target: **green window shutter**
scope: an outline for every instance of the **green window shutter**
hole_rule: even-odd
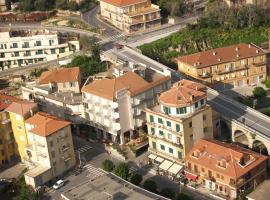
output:
[[[159,133],[160,136],[164,136],[164,132],[160,130]]]
[[[150,116],[150,122],[153,123],[154,122],[154,118],[151,114]]]
[[[171,122],[169,121],[167,121],[167,126],[170,127],[171,127]]]
[[[176,132],[180,132],[181,129],[179,124],[176,124]]]
[[[171,148],[169,148],[169,153],[173,154],[173,149]]]
[[[152,142],[152,145],[153,149],[156,149],[156,142]]]
[[[160,118],[158,118],[158,123],[163,124],[163,120]]]
[[[161,150],[165,150],[165,146],[161,144],[160,146]]]
[[[182,153],[183,152],[178,151],[178,159],[182,159],[183,158]]]

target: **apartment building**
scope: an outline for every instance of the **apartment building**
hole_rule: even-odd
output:
[[[269,5],[269,1],[267,0],[234,0],[236,1],[230,0],[225,0],[226,4],[230,7],[237,7],[235,8],[241,7],[247,5],[254,5],[259,6],[265,8],[267,8]]]
[[[25,87],[22,87],[22,99],[31,101],[35,101],[38,105],[41,111],[49,113],[62,119],[70,120],[75,123],[79,123],[83,120],[81,116],[83,111],[82,99],[81,90],[81,73],[79,67],[75,67],[71,68],[63,68],[55,69],[43,72],[37,81],[33,83],[27,83]]]
[[[154,105],[157,101],[157,95],[161,92],[168,89],[170,86],[170,76],[165,76],[148,68],[142,67],[137,71],[128,71],[117,77],[110,77],[94,80],[89,84],[82,88],[83,98],[85,113],[85,119],[89,122],[90,126],[95,127],[98,133],[98,137],[103,137],[117,143],[124,144],[136,136],[138,129],[144,125],[145,121],[145,117],[144,108]]]
[[[267,165],[267,157],[256,153],[242,147],[214,140],[208,140],[202,139],[196,143],[186,157],[185,161],[186,163],[186,168],[185,172],[187,178],[203,184],[206,188],[215,193],[221,195],[227,199],[236,199],[241,192],[250,188],[254,188],[255,187],[266,179],[267,175],[266,169]]]
[[[0,13],[2,11],[6,11],[6,0],[0,0]]]
[[[166,158],[174,162],[182,163],[186,155],[191,149],[196,141],[202,138],[213,138],[212,111],[211,107],[207,104],[206,87],[199,83],[183,79],[172,86],[171,89],[160,94],[159,99],[159,103],[153,107],[145,109],[147,122],[149,145],[149,153]]]
[[[34,115],[25,121],[26,132],[27,136],[27,144],[25,147],[25,151],[26,157],[25,162],[28,166],[29,170],[24,174],[25,178],[26,184],[30,185],[34,187],[40,186],[44,184],[57,178],[75,166],[76,162],[71,131],[70,122],[63,120],[42,112],[39,112]]]
[[[253,85],[259,83],[265,79],[267,74],[267,62],[266,53],[260,48],[252,44],[246,44],[242,43],[242,44],[233,45],[201,52],[193,54],[180,57],[176,59],[178,63],[178,70],[183,73],[187,75],[197,79],[204,83],[220,89],[236,87],[240,87],[246,85]]]
[[[0,94],[0,166],[1,166],[8,163],[14,158],[15,154],[14,149],[15,149],[13,133],[12,131],[11,124],[8,113],[5,109],[13,102],[15,102],[20,101],[16,98],[8,95],[2,94]]]
[[[24,31],[11,31],[5,32],[0,32],[0,39],[1,37],[0,46],[0,69],[1,71],[6,69],[23,66],[56,59],[70,55],[80,50],[79,41],[75,38],[66,39],[60,38],[56,32],[46,30]]]
[[[156,27],[161,25],[161,21],[160,10],[159,6],[151,4],[151,0],[100,0],[100,13],[102,18],[110,23],[119,29],[125,32],[130,33]]]

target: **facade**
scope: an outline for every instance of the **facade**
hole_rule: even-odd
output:
[[[225,0],[226,4],[230,7],[239,7],[244,6],[249,4],[252,5],[261,6],[259,7],[267,8],[268,4],[269,6],[269,1],[267,0],[235,0],[237,1],[229,0]]]
[[[267,176],[266,167],[267,169],[267,157],[256,153],[242,147],[214,140],[208,140],[202,139],[197,142],[185,158],[186,166],[185,174],[187,178],[203,184],[209,190],[222,196],[231,199],[236,199],[241,191],[251,188],[253,188],[265,180]]]
[[[267,72],[267,62],[266,53],[260,48],[252,44],[239,44],[215,49],[197,53],[180,57],[176,59],[178,63],[178,70],[183,73],[199,80],[206,84],[212,85],[218,89],[221,89],[235,87],[240,87],[246,85],[253,85],[265,80]]]
[[[206,87],[202,84],[186,80],[181,80],[173,85],[171,89],[162,93],[159,97],[159,104],[151,108],[146,108],[146,115],[149,143],[149,153],[156,155],[162,156],[175,162],[182,163],[186,155],[191,149],[196,141],[202,138],[213,138],[212,111],[211,107],[206,103],[207,99],[206,94]]]
[[[25,121],[25,124],[27,136],[27,145],[25,146],[25,150],[26,158],[25,162],[28,166],[29,170],[24,174],[25,178],[26,184],[30,185],[34,187],[40,186],[52,180],[57,178],[75,166],[76,162],[71,131],[70,122],[63,120],[57,118],[46,113],[39,112]]]
[[[0,70],[3,70],[16,67],[25,66],[41,62],[48,61],[60,58],[66,56],[71,55],[75,52],[79,51],[80,49],[78,40],[73,38],[72,40],[62,42],[58,36],[57,32],[53,32],[46,30],[38,30],[34,31],[18,31],[0,32],[0,39],[1,37],[0,46]]]
[[[117,143],[123,144],[129,141],[133,138],[137,130],[145,124],[145,117],[144,108],[154,105],[157,101],[157,94],[169,88],[170,86],[170,76],[164,76],[148,68],[144,68],[135,72],[126,72],[118,77],[106,78],[95,80],[82,88],[84,108],[85,109],[84,118],[89,122],[90,126],[95,127],[98,132],[98,136],[106,138]]]
[[[6,11],[6,1],[4,0],[0,0],[0,13],[2,11]]]
[[[0,166],[8,163],[11,161],[15,154],[14,150],[15,148],[14,139],[12,130],[11,125],[11,121],[10,121],[8,112],[4,110],[13,102],[17,102],[18,100],[17,98],[3,94],[0,94]]]
[[[79,67],[75,67],[71,68],[62,68],[43,72],[37,82],[38,83],[29,84],[22,88],[22,99],[35,101],[38,105],[41,111],[49,113],[62,119],[70,120],[75,123],[80,123],[82,119],[81,117],[83,110],[81,90],[81,75]]]
[[[130,33],[151,28],[156,27],[161,25],[161,21],[160,10],[159,6],[151,4],[151,0],[100,0],[101,17],[119,29],[125,32]]]
[[[11,125],[15,141],[15,154],[19,156],[20,157],[22,162],[24,162],[26,158],[25,150],[25,146],[28,145],[27,132],[26,133],[25,121],[35,113],[37,112],[37,104],[35,103],[24,101],[20,101],[16,102],[12,102],[6,109],[6,110],[9,114],[10,122],[11,120]]]

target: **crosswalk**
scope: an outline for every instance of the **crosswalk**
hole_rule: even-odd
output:
[[[123,38],[123,40],[126,35],[123,33],[119,33],[114,35],[105,34],[104,37],[104,38],[101,42],[103,43],[115,40],[121,38]]]
[[[89,178],[92,180],[93,180],[105,174],[103,171],[95,167],[91,164],[88,164],[83,167],[86,168],[89,173],[87,176]]]
[[[83,153],[89,150],[90,149],[92,149],[92,147],[88,145],[85,145],[76,150],[76,153]]]

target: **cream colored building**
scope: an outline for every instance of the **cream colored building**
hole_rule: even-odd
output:
[[[25,121],[28,142],[25,146],[26,158],[25,162],[28,166],[29,170],[24,174],[26,183],[27,184],[35,187],[43,185],[48,182],[56,179],[69,170],[74,167],[76,163],[74,150],[72,137],[71,133],[70,122],[59,119],[46,113],[39,112]]]
[[[97,80],[94,80],[89,84],[82,88],[84,108],[85,109],[84,116],[87,121],[89,121],[90,126],[95,127],[98,132],[98,136],[106,138],[117,143],[124,144],[132,139],[136,135],[136,131],[145,124],[145,115],[144,110],[146,107],[153,106],[157,101],[157,95],[161,92],[167,90],[170,86],[171,81],[170,76],[166,76],[147,68],[143,68],[135,72],[129,71],[117,77],[105,78]]]
[[[54,32],[46,30],[37,30],[33,31],[18,31],[0,32],[0,71],[11,68],[30,65],[31,64],[53,60],[66,56],[71,55],[76,52],[80,50],[79,41],[73,38],[72,40],[64,42],[60,42],[57,32]]]
[[[49,113],[62,119],[70,120],[75,123],[80,123],[82,120],[81,114],[82,116],[83,108],[81,91],[81,75],[79,67],[74,67],[72,68],[62,68],[43,72],[37,82],[31,83],[27,83],[25,87],[22,87],[22,98],[26,100],[34,100],[38,105],[40,110]]]
[[[0,13],[2,11],[6,11],[6,1],[4,0],[0,0]]]
[[[206,87],[202,84],[186,80],[181,80],[173,85],[170,90],[163,92],[159,97],[159,104],[158,104],[151,108],[146,108],[146,116],[149,140],[149,153],[157,156],[162,157],[174,162],[182,163],[186,155],[193,146],[194,142],[202,138],[213,138],[212,111],[211,107],[207,104]],[[155,157],[149,156],[150,159]]]
[[[268,8],[267,7],[269,4],[269,0],[233,0],[235,1],[231,0],[225,0],[226,4],[230,7],[239,7],[250,4],[250,5],[254,5],[259,6],[264,8]]]
[[[130,33],[151,28],[156,27],[161,25],[161,21],[160,10],[159,6],[151,4],[151,0],[100,0],[101,17],[113,25],[117,28],[125,32]]]

